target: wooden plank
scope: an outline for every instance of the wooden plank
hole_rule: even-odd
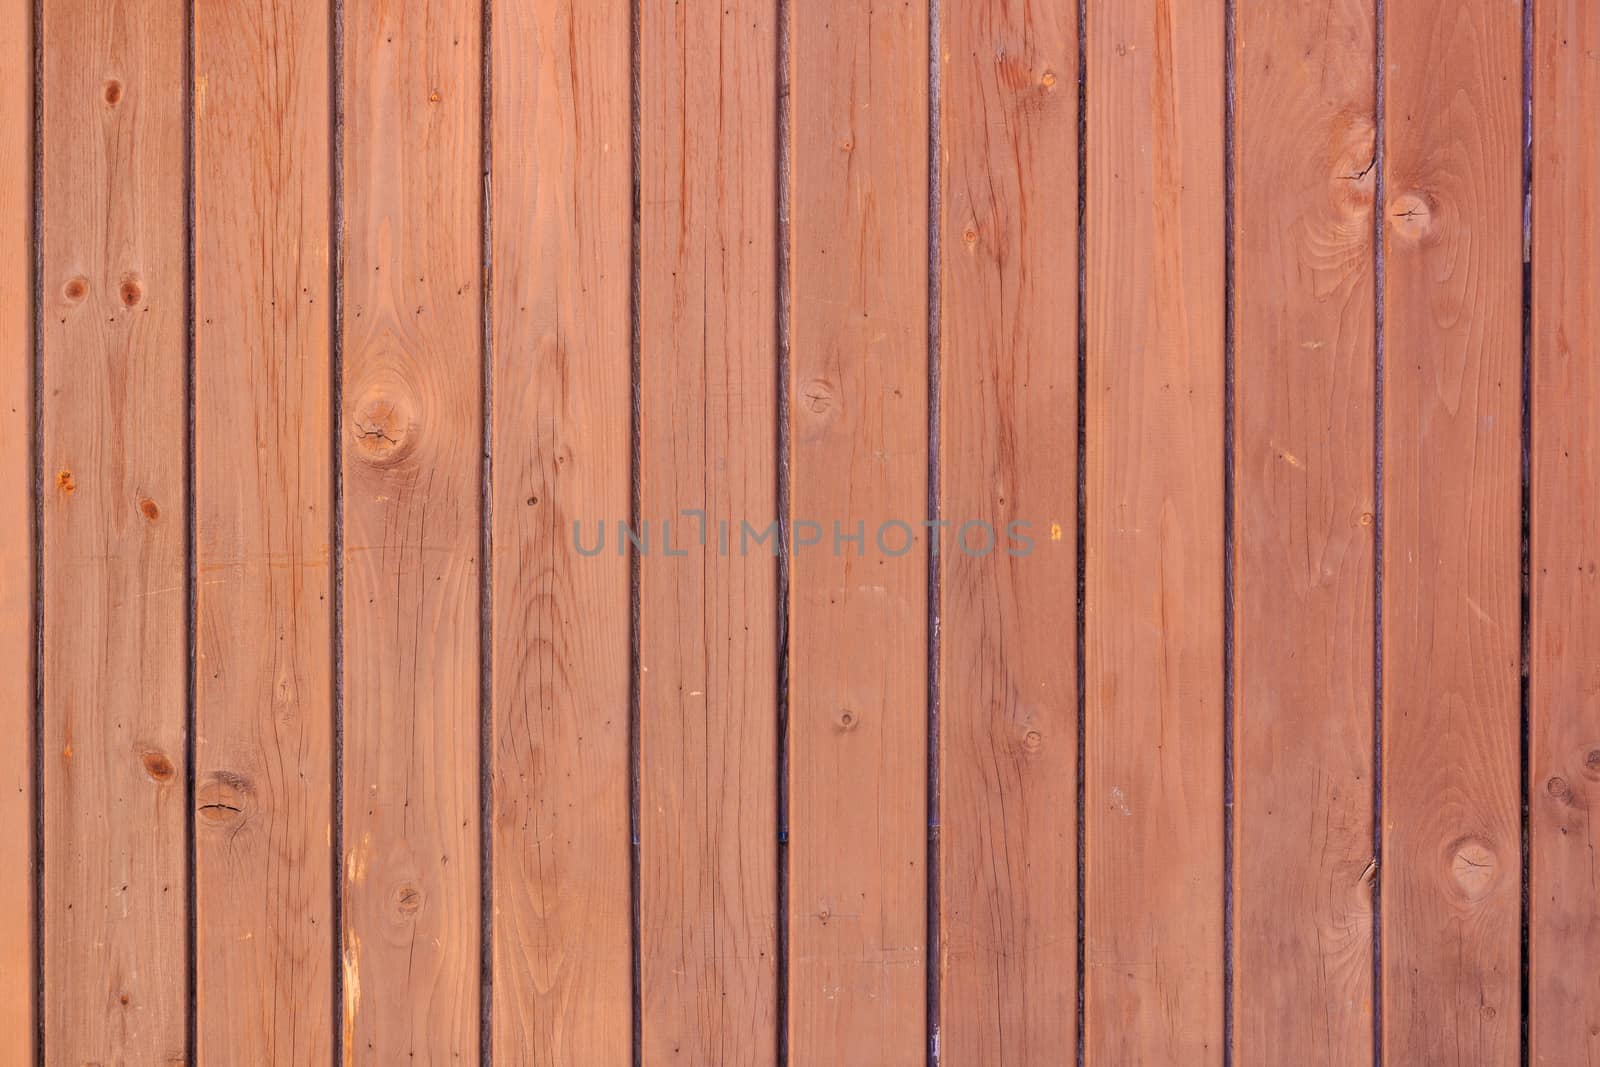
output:
[[[1246,0],[1236,12],[1235,353],[1235,651],[1234,702],[1235,954],[1234,1049],[1238,1062],[1358,1065],[1372,1059],[1374,851],[1373,833],[1375,388],[1374,279],[1375,17],[1368,0],[1345,0],[1315,8],[1262,0]]]
[[[236,5],[202,4],[195,7],[195,421],[198,602],[196,684],[196,919],[198,1056],[208,1062],[324,1062],[332,1050],[333,890],[330,845],[332,810],[332,529],[329,220],[330,145],[329,8],[322,0],[284,0],[267,17]]]
[[[940,772],[940,1050],[949,1063],[1024,1064],[1058,1058],[1075,1046],[1077,983],[1077,658],[1072,606],[1077,600],[1077,328],[1076,283],[1078,144],[1076,4],[1063,1],[988,0],[941,6],[941,508],[955,536],[941,551]]]
[[[1093,3],[1088,13],[1087,193],[1086,722],[1085,1044],[1089,1062],[1217,1065],[1222,1059],[1223,748],[1224,96],[1225,39],[1222,1]]]
[[[1600,8],[1574,0],[1538,0],[1534,13],[1532,252],[1531,592],[1529,698],[1529,822],[1530,842],[1528,1063],[1588,1063],[1600,1057],[1600,900],[1596,893],[1593,858],[1600,832],[1590,813],[1600,802],[1600,636],[1595,545],[1600,542],[1600,430],[1593,422],[1600,395],[1600,369],[1593,358],[1600,335],[1600,306],[1594,293],[1600,280],[1600,234],[1592,223],[1600,209],[1600,147],[1586,118],[1600,102],[1600,77],[1591,57],[1600,46]]]
[[[1520,880],[1519,775],[1520,533],[1521,9],[1495,0],[1430,0],[1386,6],[1386,104],[1385,155],[1383,677],[1384,830],[1382,883],[1384,1060],[1391,1063],[1511,1064],[1518,1058]]]
[[[52,1063],[165,1063],[186,1060],[186,550],[186,259],[184,235],[185,9],[179,0],[125,6],[89,0],[48,0],[43,6],[43,501],[44,875],[45,1037]]]
[[[494,463],[493,672],[494,1040],[496,1060],[587,1065],[624,1064],[630,1060],[632,1010],[629,827],[629,563],[613,541],[593,559],[577,554],[574,523],[611,525],[628,518],[630,502],[631,18],[628,0],[512,0],[496,4],[493,16],[493,449]]]
[[[926,970],[927,547],[927,298],[928,14],[926,0],[877,8],[850,0],[810,0],[790,5],[791,132],[791,513],[794,526],[790,614],[789,1035],[791,1058],[799,1063],[921,1064],[925,1058]],[[899,556],[878,549],[877,534],[895,521],[912,527],[917,540]],[[885,533],[891,551],[899,551],[907,534],[892,524]],[[845,543],[860,527],[864,544]]]
[[[33,761],[35,696],[33,428],[35,399],[32,380],[34,357],[33,293],[33,230],[34,102],[31,0],[8,0],[0,14],[9,30],[0,41],[0,68],[12,72],[11,87],[0,99],[0,217],[7,220],[5,244],[0,252],[0,291],[10,295],[0,305],[0,455],[0,709],[0,730],[11,741],[0,759],[0,913],[0,1061],[20,1064],[34,1062],[35,1016],[35,818]]]
[[[645,4],[641,13],[641,516],[656,537],[640,568],[640,812],[642,1037],[644,1063],[773,1064],[778,1046],[776,1006],[777,536],[753,545],[742,524],[763,532],[776,522],[776,9],[766,0],[722,4]]]
[[[391,4],[350,6],[345,13],[345,266],[342,409],[344,537],[344,1051],[361,1062],[476,1060],[479,1041],[479,787],[481,399],[480,14],[478,7],[435,0],[403,0]]]

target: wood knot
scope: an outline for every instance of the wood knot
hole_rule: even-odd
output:
[[[859,724],[859,717],[853,709],[842,708],[836,718],[836,723],[839,730],[845,732],[853,730]]]
[[[1036,754],[1042,749],[1043,735],[1039,730],[1029,729],[1022,737],[1022,749],[1029,754]]]
[[[56,485],[59,491],[69,495],[75,491],[76,487],[73,475],[70,470],[64,469],[59,471],[56,480]]]
[[[64,299],[68,302],[74,304],[81,302],[88,292],[88,280],[80,275],[69,279],[64,286],[62,291]]]
[[[396,887],[392,895],[392,903],[397,914],[408,918],[414,916],[421,910],[423,902],[423,892],[417,885],[410,883],[404,883]]]
[[[158,520],[160,516],[160,510],[156,502],[147,497],[140,501],[139,507],[141,512],[148,521],[154,522]]]
[[[419,427],[415,403],[411,391],[401,383],[391,382],[369,388],[355,405],[351,431],[358,456],[372,466],[385,467],[396,465],[413,452]]]
[[[1498,859],[1493,848],[1481,838],[1466,836],[1456,840],[1447,851],[1447,865],[1456,891],[1462,899],[1471,902],[1479,901],[1487,897],[1500,876]]]
[[[975,248],[979,239],[979,232],[977,228],[974,224],[969,222],[962,230],[962,239],[964,244],[970,249]]]
[[[832,384],[823,379],[812,379],[802,386],[800,392],[803,404],[811,413],[820,415],[827,413],[834,404],[834,390]]]
[[[1408,192],[1401,194],[1394,199],[1388,212],[1391,229],[1405,242],[1419,245],[1436,234],[1435,217],[1438,207],[1429,195],[1419,192]]]
[[[118,79],[109,79],[104,83],[102,91],[103,98],[106,104],[113,107],[119,104],[123,96],[123,87]]]
[[[171,781],[175,774],[175,769],[170,759],[163,753],[153,751],[145,754],[142,758],[142,765],[147,776],[159,783],[165,783]]]
[[[1584,767],[1586,775],[1592,778],[1600,778],[1600,747],[1589,749],[1584,758]]]
[[[119,296],[125,307],[134,307],[139,303],[142,297],[142,289],[137,276],[130,274],[122,278],[119,288]]]
[[[1570,786],[1565,778],[1558,776],[1553,776],[1546,781],[1546,793],[1553,798],[1560,800],[1566,800],[1570,798]]]
[[[225,825],[234,823],[242,818],[246,813],[253,788],[248,778],[235,772],[223,770],[214,773],[197,791],[198,814],[206,821],[215,825]]]

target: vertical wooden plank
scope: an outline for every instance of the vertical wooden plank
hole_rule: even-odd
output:
[[[0,760],[0,923],[0,1062],[33,1063],[35,1032],[35,817],[33,772],[35,691],[33,482],[34,334],[32,301],[34,252],[33,199],[34,146],[32,0],[8,0],[0,16],[9,29],[0,42],[0,67],[10,72],[11,87],[0,99],[0,218],[7,219],[5,244],[0,252],[0,291],[10,295],[0,305],[0,517],[0,708],[5,709],[0,729],[11,740]]]
[[[1095,0],[1088,9],[1086,503],[1086,1046],[1089,1062],[1218,1065],[1222,1052],[1223,729],[1224,117],[1225,26],[1222,0]]]
[[[850,0],[809,0],[791,5],[791,465],[792,548],[790,622],[790,912],[789,1041],[794,1063],[920,1064],[925,1057],[926,803],[927,455],[928,12],[926,0],[879,6]]]
[[[207,1062],[324,1062],[331,1055],[333,930],[330,831],[332,812],[332,664],[329,218],[330,148],[329,6],[324,0],[285,0],[261,10],[214,2],[195,6],[196,471],[198,614],[196,740],[197,1054]]]
[[[591,546],[595,523],[605,523],[613,539],[630,512],[631,16],[628,0],[505,0],[493,14],[493,447],[494,463],[493,672],[494,1044],[497,1060],[600,1066],[627,1063],[631,1054],[631,930],[629,832],[630,565],[615,539],[591,559],[578,554],[575,523],[581,523]]]
[[[43,212],[44,716],[45,1040],[53,1063],[166,1063],[186,1058],[186,805],[184,797],[186,693],[186,349],[184,5],[176,0],[135,5],[94,0],[47,0],[43,7]]]
[[[1384,768],[1383,975],[1384,1058],[1389,1063],[1508,1064],[1518,1061],[1520,880],[1519,771],[1520,534],[1521,8],[1498,0],[1432,0],[1386,6],[1384,450],[1383,645]]]
[[[941,477],[941,514],[953,523],[941,555],[941,914],[940,1049],[950,1063],[1019,1064],[1055,1061],[1075,1046],[1077,981],[1077,671],[1073,606],[1077,598],[1077,330],[1076,283],[1078,148],[1076,3],[985,0],[941,5]]]
[[[641,10],[641,516],[658,539],[640,562],[640,785],[642,1034],[644,1062],[749,1065],[775,1062],[776,1050],[777,551],[776,520],[776,19],[771,0],[737,0],[731,3],[646,3]],[[744,527],[773,535],[754,544]]]
[[[344,980],[346,1057],[373,1062],[476,1060],[479,1040],[479,783],[481,399],[480,8],[441,0],[404,0],[389,4],[351,4],[345,12],[345,281],[343,315],[344,694]]]
[[[1235,707],[1235,1049],[1239,1062],[1357,1065],[1372,1059],[1373,750],[1375,337],[1374,333],[1375,17],[1369,0],[1342,0],[1320,7],[1247,0],[1236,11],[1235,356]]]
[[[1538,0],[1534,13],[1532,251],[1531,596],[1529,687],[1530,975],[1529,1063],[1584,1063],[1600,1059],[1600,899],[1596,892],[1593,861],[1600,833],[1590,813],[1600,802],[1600,615],[1595,545],[1600,543],[1600,430],[1593,415],[1600,405],[1600,369],[1595,358],[1600,337],[1600,308],[1595,295],[1600,279],[1600,146],[1591,119],[1600,100],[1600,75],[1591,58],[1600,45],[1600,8],[1575,0]]]

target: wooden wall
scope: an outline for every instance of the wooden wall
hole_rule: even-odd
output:
[[[0,0],[0,725],[13,740],[0,755],[0,1063],[1098,1064],[1573,1065],[1600,1056],[1600,921],[1589,810],[1600,793],[1600,428],[1600,148],[1595,148],[1600,10],[1579,0],[725,0]]]

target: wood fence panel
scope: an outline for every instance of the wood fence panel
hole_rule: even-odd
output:
[[[721,4],[644,4],[641,35],[640,516],[653,538],[640,570],[640,946],[643,1061],[760,1066],[776,1060],[777,787],[777,533],[755,544],[742,525],[765,532],[777,519],[776,208],[776,6],[766,0]]]
[[[1076,287],[1078,144],[1076,4],[992,1],[941,5],[942,122],[940,440],[942,516],[951,522],[941,547],[940,768],[940,1048],[949,1063],[1017,1064],[1055,1062],[1075,1045],[1077,986],[1077,490],[1078,349]]]
[[[332,975],[335,956],[331,843],[333,744],[331,316],[329,8],[320,0],[283,0],[267,18],[235,5],[202,3],[195,8],[195,473],[197,606],[196,691],[196,923],[198,1056],[208,1063],[325,1062],[333,1047]]]
[[[1430,0],[1387,6],[1384,244],[1383,847],[1382,891],[1384,1060],[1391,1063],[1512,1064],[1518,1057],[1520,892],[1519,725],[1521,142],[1521,9],[1491,0]]]
[[[1238,1061],[1354,1067],[1373,1059],[1373,906],[1376,883],[1373,823],[1375,436],[1375,17],[1368,0],[1344,0],[1319,8],[1262,0],[1248,0],[1236,14],[1235,355],[1234,641],[1235,1051]]]
[[[164,1063],[185,1060],[188,1001],[186,747],[187,642],[186,487],[185,12],[179,0],[133,5],[86,0],[49,0],[43,6],[43,437],[43,530],[44,1040],[52,1063]]]
[[[631,257],[630,10],[627,0],[512,0],[494,5],[492,21],[493,439],[493,1012],[496,1061],[606,1066],[630,1062],[632,1008],[629,823],[630,571],[615,525],[630,515],[630,273]],[[605,550],[591,559],[578,554],[575,523],[591,538],[597,522],[610,527]]]
[[[480,898],[479,841],[481,383],[480,10],[444,0],[404,0],[390,4],[351,4],[344,13],[344,265],[342,411],[344,545],[343,982],[345,1055],[359,1062],[476,1062],[479,1043]]]
[[[0,42],[0,68],[16,73],[0,102],[0,213],[6,236],[0,248],[0,291],[9,295],[0,305],[0,427],[0,710],[0,732],[11,741],[0,759],[0,1063],[33,1063],[35,1039],[35,791],[33,762],[35,694],[34,571],[34,430],[33,211],[34,123],[32,28],[32,0],[9,0],[0,10],[8,32]]]
[[[789,649],[789,1037],[792,1063],[921,1064],[926,1058],[927,530],[918,528],[928,511],[928,9],[925,0],[872,9],[853,0],[806,0],[790,6],[792,272],[790,406],[792,543]],[[917,537],[911,550],[895,556],[878,549],[883,524],[905,523]],[[888,544],[897,552],[906,535],[892,524]]]
[[[1089,1062],[1220,1065],[1223,1033],[1223,808],[1224,226],[1225,23],[1222,0],[1097,2],[1089,6],[1087,35],[1087,408],[1085,833],[1086,837],[1086,1048]]]
[[[1600,332],[1600,229],[1600,144],[1592,119],[1600,102],[1600,75],[1591,58],[1600,45],[1600,8],[1574,0],[1542,0],[1535,6],[1532,203],[1531,577],[1529,671],[1528,809],[1530,838],[1528,1062],[1536,1065],[1600,1061],[1600,903],[1593,864],[1600,833],[1592,814],[1600,800],[1600,599],[1596,545],[1600,543],[1600,426],[1600,368],[1595,359]]]

